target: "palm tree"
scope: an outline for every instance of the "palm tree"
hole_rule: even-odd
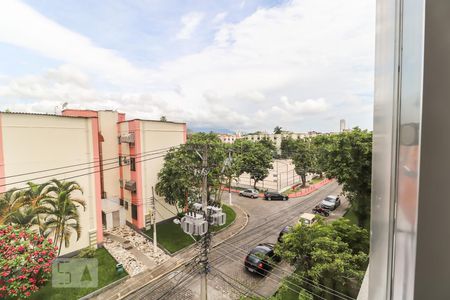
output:
[[[0,224],[4,224],[9,223],[8,221],[10,214],[17,210],[21,205],[20,196],[20,190],[13,188],[3,193],[0,197]]]
[[[84,200],[72,198],[72,193],[78,191],[82,192],[81,187],[75,181],[60,181],[56,179],[52,179],[47,190],[47,197],[42,200],[42,204],[47,208],[45,220],[45,230],[44,235],[47,237],[52,234],[53,234],[55,244],[59,244],[59,250],[58,255],[60,254],[63,241],[65,242],[65,247],[69,246],[71,237],[74,231],[77,237],[77,241],[79,240],[81,233],[81,228],[78,209],[81,205],[85,211],[86,204]]]
[[[22,192],[20,197],[23,204],[33,208],[26,211],[30,213],[32,212],[35,213],[35,218],[30,220],[31,221],[38,226],[39,234],[42,235],[44,234],[44,228],[41,219],[42,214],[46,212],[46,207],[42,205],[42,200],[46,198],[48,193],[47,189],[50,183],[48,182],[40,184],[36,184],[32,182],[27,182],[28,188]]]
[[[15,225],[19,225],[19,226],[27,229],[34,225],[37,225],[37,221],[39,213],[39,208],[35,209],[35,208],[29,205],[25,205],[7,214],[6,219],[6,223]]]

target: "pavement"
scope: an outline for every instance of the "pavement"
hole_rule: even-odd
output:
[[[280,263],[268,276],[262,277],[244,270],[243,262],[249,250],[261,242],[276,243],[279,232],[284,226],[295,224],[302,212],[311,212],[312,208],[323,200],[328,195],[341,193],[341,187],[335,182],[331,182],[307,196],[289,199],[288,201],[269,201],[240,197],[236,194],[232,194],[232,201],[248,213],[248,225],[237,234],[218,244],[210,251],[209,260],[211,269],[208,275],[208,294],[210,299],[226,300],[237,299],[244,295],[256,295],[262,297],[269,297],[276,292],[283,278],[291,274],[295,270],[285,262]],[[191,265],[186,267],[182,266],[147,285],[138,292],[130,295],[125,299],[199,299],[200,281],[200,275],[196,266]],[[330,219],[342,217],[348,204],[343,196],[341,207],[332,212]],[[228,194],[224,192],[223,199],[225,204],[228,200]]]
[[[168,274],[173,272],[179,267],[184,265],[190,261],[198,254],[198,249],[195,247],[188,247],[157,267],[142,272],[136,275],[98,295],[92,298],[100,300],[107,299],[109,300],[126,298],[131,299],[148,299],[150,295],[146,295],[146,286]],[[213,238],[213,247],[219,245],[230,238],[234,236],[244,229],[248,222],[248,217],[246,212],[236,205],[233,205],[236,215],[235,222],[225,229],[215,234]]]

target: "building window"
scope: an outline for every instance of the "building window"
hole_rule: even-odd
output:
[[[136,171],[136,163],[135,158],[130,158],[130,170],[132,171]]]
[[[137,220],[137,206],[134,204],[131,205],[132,211],[132,218],[135,220]]]
[[[128,201],[125,201],[124,205],[125,203],[125,209],[128,210]]]
[[[124,206],[124,200],[122,199],[120,199],[120,206]]]

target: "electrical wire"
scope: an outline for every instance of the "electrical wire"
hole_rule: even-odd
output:
[[[355,300],[356,299],[349,296],[331,288],[326,286],[319,283],[316,283],[311,280],[297,274],[293,274],[295,278],[299,279],[307,284],[319,289],[320,289],[328,293],[341,299],[351,300]],[[270,265],[271,265],[273,269],[279,270],[291,275],[292,272],[288,270],[284,269],[277,265],[273,263],[269,262],[266,262]],[[231,248],[232,247],[238,251],[246,255],[248,254],[243,250],[233,245],[229,244],[222,244]]]
[[[82,174],[78,174],[73,176],[62,178],[57,179],[61,181],[76,178],[93,174],[99,173],[110,170],[116,169],[123,166],[114,166],[116,167],[107,168],[102,170],[98,170]],[[134,162],[137,163],[135,164],[143,162],[160,158],[165,157],[165,155],[161,155],[159,156],[153,157],[145,159],[138,161]],[[16,191],[28,189],[28,187],[24,187],[22,188],[17,188]],[[52,176],[50,175],[48,176],[44,177],[46,178]],[[34,179],[29,179],[32,180]]]
[[[314,293],[303,287],[301,287],[291,282],[288,282],[291,284],[297,287],[302,290],[306,291],[308,293],[321,299],[326,300],[326,298],[320,296]],[[222,254],[224,256],[230,259],[235,262],[239,262],[240,264],[240,261],[234,258],[229,256],[228,254],[223,252],[217,248],[215,250]],[[278,278],[278,279],[283,280],[283,278],[270,271],[267,271],[267,273]],[[297,290],[297,291],[286,285],[286,287],[295,293],[299,293],[300,291],[301,290]],[[278,284],[278,281],[270,277],[266,277],[268,276],[264,277],[275,282]]]
[[[0,187],[1,187],[23,183],[36,180],[43,179],[50,177],[52,177],[65,174],[78,172],[81,171],[88,170],[92,168],[96,168],[107,165],[119,164],[117,163],[119,162],[115,161],[109,163],[96,165],[84,168],[73,170],[58,173],[52,174],[47,175],[19,181],[7,183],[0,185]],[[144,155],[141,157],[152,155],[163,153],[168,151],[167,150],[163,150],[163,151],[156,152]],[[123,165],[120,165],[116,167],[120,167]]]
[[[131,158],[131,155],[120,155],[118,156],[105,159],[101,159],[87,162],[69,165],[58,167],[48,169],[40,170],[24,173],[11,175],[0,177],[0,179],[4,179],[17,177],[29,175],[46,172],[53,171],[80,166],[107,161],[120,159],[118,158],[125,156],[130,156]],[[168,149],[168,150],[175,149],[180,146],[175,146],[173,147],[167,147],[148,151],[133,155],[132,157],[136,157],[143,156],[147,153],[163,150]]]
[[[222,275],[239,284],[249,291],[253,294],[259,297],[265,298],[265,297],[243,283],[236,279],[230,276],[223,272],[219,269],[213,266],[211,266],[211,268],[218,272],[220,277],[231,286],[233,286],[233,285],[222,277]],[[244,294],[242,293],[245,297],[248,294],[246,293]]]

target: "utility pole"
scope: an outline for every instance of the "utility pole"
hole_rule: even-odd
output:
[[[152,185],[152,212],[153,230],[153,251],[155,256],[157,252],[157,242],[156,223],[156,208],[155,199],[154,188]]]
[[[231,188],[231,184],[232,180],[230,179],[229,184],[229,204],[231,207],[232,203]],[[229,167],[231,167],[232,160],[231,151],[231,149],[228,154],[228,159]],[[229,177],[231,178],[231,176]]]
[[[207,185],[208,173],[208,147],[206,144],[201,156],[202,162],[202,209],[206,218],[207,222],[209,222],[209,216],[207,208],[208,196],[208,189]],[[207,282],[208,262],[209,240],[210,240],[209,231],[209,225],[208,230],[206,234],[204,235],[203,240],[203,244],[201,256],[201,262],[203,265],[204,269],[202,273],[201,284],[201,300],[207,300]]]

